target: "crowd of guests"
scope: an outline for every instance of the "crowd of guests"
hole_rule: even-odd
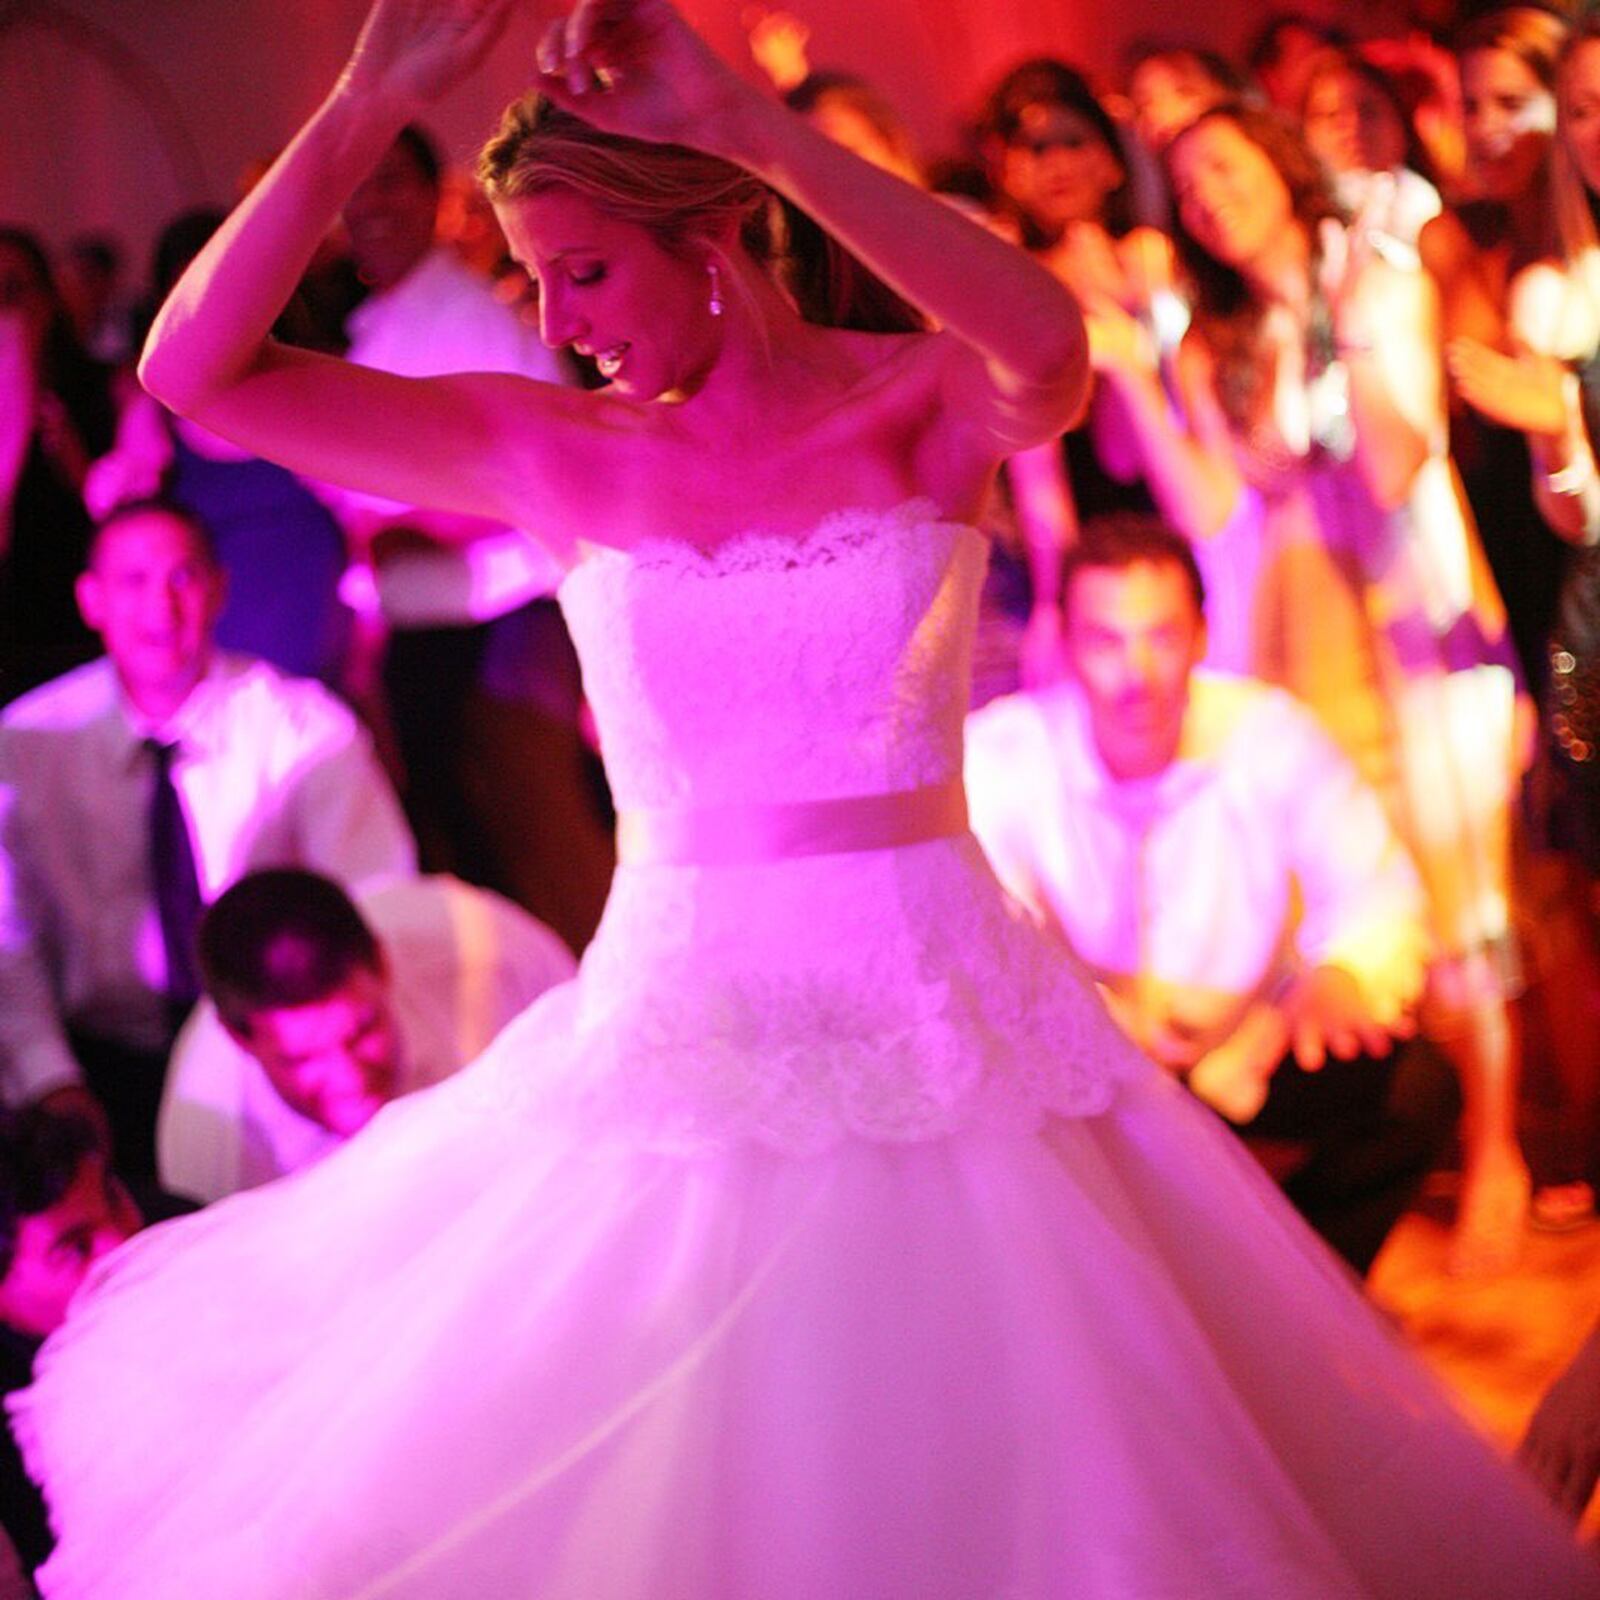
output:
[[[1092,968],[1119,1023],[1246,1139],[1308,1220],[1360,1274],[1454,1136],[1462,1175],[1452,1264],[1469,1274],[1508,1268],[1528,1227],[1591,1224],[1600,1144],[1600,469],[1600,26],[1523,5],[1466,19],[1453,35],[1352,39],[1304,17],[1275,17],[1238,63],[1182,41],[1141,43],[1112,84],[1051,58],[1024,61],[993,86],[960,153],[930,162],[870,83],[810,66],[804,22],[783,11],[758,18],[750,48],[790,104],[866,158],[932,189],[1049,265],[1085,308],[1098,381],[1079,427],[1010,463],[988,514],[994,546],[973,689],[968,781],[974,827],[1008,889]],[[196,209],[164,230],[143,295],[128,294],[113,241],[78,239],[54,260],[28,231],[0,227],[0,1087],[0,1351],[15,1389],[91,1263],[148,1217],[279,1178],[356,1134],[385,1101],[453,1073],[583,951],[610,880],[609,811],[549,563],[526,533],[305,483],[159,407],[132,378],[140,326],[222,217]],[[355,195],[276,333],[393,372],[497,371],[595,385],[594,364],[541,346],[530,290],[482,203],[409,128]],[[1563,1416],[1585,1410],[1600,1346],[1541,1420],[1536,1464],[1580,1501]],[[1525,1063],[1561,1098],[1560,1136],[1525,1156],[1517,1120]],[[49,1535],[12,1462],[9,1534],[30,1567]]]

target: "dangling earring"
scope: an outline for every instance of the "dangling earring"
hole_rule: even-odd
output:
[[[706,263],[710,282],[710,289],[708,303],[709,314],[713,317],[722,317],[725,308],[721,290],[720,271],[718,265],[714,260]]]

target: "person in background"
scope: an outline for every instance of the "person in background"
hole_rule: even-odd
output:
[[[251,867],[292,862],[354,883],[415,872],[415,848],[394,794],[353,714],[321,686],[217,649],[213,635],[224,584],[203,528],[174,505],[146,501],[122,507],[100,526],[76,591],[86,622],[102,639],[105,655],[14,702],[0,718],[0,1083],[7,1103],[71,1104],[109,1121],[118,1170],[140,1177],[153,1174],[156,1113],[172,1039],[200,990],[192,939],[203,906]]]
[[[161,496],[184,508],[206,527],[228,587],[215,630],[219,647],[257,657],[294,676],[314,677],[333,686],[341,683],[351,620],[338,595],[346,560],[344,536],[335,515],[294,474],[250,454],[219,435],[172,414],[140,390],[121,410],[114,449],[94,462],[85,481],[85,500],[92,515],[102,519],[123,502]],[[165,227],[154,250],[150,300],[159,304],[188,263],[221,224],[223,212],[201,209],[183,213]],[[302,294],[279,321],[279,336],[302,348],[314,343],[312,317]]]
[[[1136,322],[1106,301],[1091,314],[1097,367],[1121,399],[1162,513],[1194,542],[1216,606],[1209,661],[1284,686],[1307,703],[1380,796],[1424,876],[1435,948],[1425,1026],[1457,1059],[1465,1088],[1463,1188],[1451,1259],[1459,1272],[1501,1271],[1520,1250],[1531,1185],[1516,1126],[1519,1057],[1507,1007],[1521,980],[1509,908],[1510,804],[1519,774],[1519,729],[1528,723],[1501,601],[1490,580],[1447,448],[1437,295],[1426,273],[1370,248],[1340,220],[1324,174],[1302,139],[1271,113],[1240,106],[1209,111],[1169,144],[1166,160],[1176,202],[1175,244],[1194,288],[1194,316],[1175,365],[1180,413],[1150,371]]]
[[[1299,117],[1307,144],[1328,172],[1336,200],[1349,218],[1355,248],[1383,252],[1411,268],[1418,264],[1417,244],[1423,226],[1442,209],[1441,195],[1425,174],[1426,157],[1389,77],[1357,53],[1332,50],[1317,58],[1308,73]]]
[[[74,1294],[97,1262],[138,1230],[143,1220],[127,1190],[108,1167],[96,1127],[90,1119],[33,1108],[0,1113],[0,1397],[24,1389],[32,1380],[35,1358],[45,1339],[63,1323]],[[0,1524],[29,1572],[44,1561],[54,1544],[43,1499],[25,1471],[11,1417],[0,1420]]]
[[[280,868],[247,874],[210,906],[199,928],[198,957],[206,994],[175,1046],[157,1130],[161,1183],[174,1192],[206,1203],[303,1168],[357,1133],[386,1103],[449,1077],[484,1050],[502,1028],[547,990],[573,976],[576,964],[563,941],[510,902],[446,877],[405,878],[348,895],[333,879],[304,869]]]
[[[1224,58],[1207,49],[1191,45],[1143,39],[1131,47],[1124,59],[1125,92],[1132,129],[1148,154],[1158,158],[1172,139],[1204,111],[1247,96],[1248,80]]]
[[[1000,699],[969,719],[966,776],[974,830],[1004,884],[1090,967],[1128,1036],[1238,1130],[1304,1215],[1357,1272],[1364,1275],[1452,1129],[1458,1102],[1449,1063],[1412,1033],[1429,951],[1420,883],[1378,800],[1308,711],[1276,687],[1199,668],[1205,633],[1201,577],[1187,542],[1156,519],[1122,515],[1087,524],[1066,562],[1066,639],[1071,678],[1043,693]]]

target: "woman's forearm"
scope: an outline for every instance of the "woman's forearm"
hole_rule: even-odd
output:
[[[163,403],[180,414],[202,417],[211,398],[251,371],[266,345],[271,328],[345,201],[382,155],[408,117],[404,106],[340,88],[329,95],[265,176],[189,266],[154,321],[140,365],[141,382]]]
[[[1105,375],[1113,385],[1141,457],[1145,479],[1165,519],[1192,540],[1213,536],[1233,514],[1243,483],[1233,461],[1220,451],[1207,448],[1175,415],[1157,375],[1147,370],[1120,369]]]
[[[996,373],[1015,387],[1069,395],[1064,413],[1076,412],[1088,384],[1087,341],[1078,304],[1045,268],[949,206],[852,155],[783,108],[754,94],[742,98],[708,135],[705,147],[749,169],[816,219],[848,249],[933,322],[978,350]]]
[[[1380,507],[1392,510],[1405,502],[1428,453],[1427,440],[1395,404],[1385,374],[1378,369],[1370,352],[1356,352],[1347,357],[1351,413],[1355,432],[1355,461],[1369,492]]]

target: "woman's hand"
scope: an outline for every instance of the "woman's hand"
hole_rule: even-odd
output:
[[[1154,375],[1159,368],[1159,354],[1148,329],[1115,298],[1107,294],[1092,294],[1083,298],[1082,303],[1088,333],[1091,365],[1095,371],[1112,376]]]
[[[1455,390],[1467,404],[1495,422],[1531,435],[1554,438],[1566,432],[1568,420],[1563,388],[1564,367],[1552,358],[1528,353],[1510,356],[1474,340],[1459,337],[1446,345],[1446,365]]]
[[[730,113],[755,94],[717,57],[666,0],[580,0],[569,15],[550,24],[541,38],[537,55],[542,90],[556,103],[602,129],[646,140],[716,148],[716,134]]]
[[[434,101],[476,66],[501,34],[516,0],[375,0],[337,86],[342,93],[379,98],[403,106],[423,107]]]

